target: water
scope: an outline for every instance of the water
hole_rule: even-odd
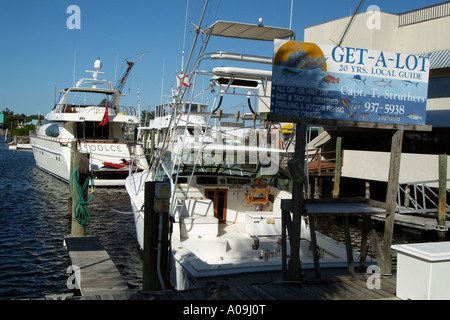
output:
[[[43,298],[45,295],[71,293],[66,284],[69,274],[65,272],[71,263],[63,243],[64,237],[70,234],[70,214],[68,210],[68,184],[67,184],[36,168],[32,151],[9,150],[0,140],[0,198],[2,202],[0,208],[0,299],[16,299]],[[137,243],[131,206],[125,188],[97,188],[92,201],[88,206],[92,217],[90,228],[92,234],[99,237],[128,286],[133,289],[140,288],[142,275],[142,259]]]

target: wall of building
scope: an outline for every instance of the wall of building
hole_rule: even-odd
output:
[[[450,26],[450,16],[440,18],[404,26],[398,28],[398,48],[399,52],[402,52],[416,54],[450,49],[450,38],[449,34]]]
[[[423,8],[400,14],[394,14],[378,11],[365,11],[356,15],[341,44],[343,46],[409,54],[421,54],[450,49],[450,2]],[[351,18],[350,16],[309,27],[304,30],[304,41],[322,44],[338,45]],[[436,79],[428,84],[431,94],[427,102],[427,110],[450,109],[450,89],[444,88],[450,80],[450,66],[438,67],[442,69],[430,69],[430,79]]]
[[[377,50],[414,54],[450,49],[450,38],[448,32],[450,29],[450,16],[443,17],[412,24],[401,26],[399,28],[399,15],[382,12],[365,12],[357,15],[354,20],[344,39],[342,45]],[[304,41],[325,44],[336,45],[340,40],[351,17],[347,17],[310,27],[306,28],[304,32]],[[376,18],[378,22],[374,21]]]

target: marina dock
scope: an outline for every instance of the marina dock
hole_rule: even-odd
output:
[[[209,287],[188,290],[146,291],[129,289],[98,237],[92,236],[77,237],[67,236],[64,241],[73,266],[77,266],[80,271],[77,280],[82,297],[71,297],[67,299],[88,300],[363,300],[396,299],[396,275],[388,277],[381,276],[376,279],[373,274],[356,274],[355,276],[345,275],[320,279],[312,278],[301,281],[276,281],[272,283],[257,285],[238,286],[234,287],[225,286]],[[377,280],[380,285],[377,289],[373,285]]]
[[[396,288],[396,276],[379,278],[380,289],[373,288],[369,290],[368,283],[371,283],[370,274],[353,276],[340,276],[328,279],[312,279],[302,282],[275,282],[263,285],[254,285],[230,287],[210,287],[181,291],[168,291],[159,293],[140,291],[124,293],[120,293],[112,295],[103,295],[99,294],[81,297],[80,300],[191,300],[254,300],[363,300],[400,300],[395,296]]]
[[[65,237],[65,243],[73,266],[78,266],[80,271],[77,281],[82,296],[68,298],[83,300],[363,300],[396,299],[396,276],[374,278],[372,274],[357,274],[353,276],[345,275],[321,279],[310,278],[304,281],[279,281],[267,284],[230,287],[228,286],[208,287],[182,291],[172,290],[158,292],[152,291],[133,290],[129,289],[110,257],[97,237],[93,236],[83,237]],[[373,284],[376,280],[380,285],[378,289]]]
[[[83,296],[102,295],[108,296],[114,294],[119,294],[129,291],[128,287],[108,254],[97,237],[91,236],[86,236],[82,237],[65,237],[65,245],[72,263],[73,270],[79,267],[79,273],[75,272],[78,288]]]
[[[432,230],[447,231],[450,226],[450,221],[446,221],[446,226],[440,226],[435,218],[430,218],[414,215],[409,214],[395,213],[395,224],[398,225],[416,229],[427,231]],[[386,215],[381,214],[371,215],[371,219],[384,222],[386,219]]]

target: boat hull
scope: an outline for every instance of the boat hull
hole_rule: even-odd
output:
[[[102,164],[105,162],[120,163],[122,159],[130,159],[131,157],[127,144],[123,143],[116,143],[112,144],[102,143],[81,143],[79,148],[81,152],[85,152],[90,154],[90,162],[91,170],[94,176],[94,186],[103,187],[111,187],[124,186],[125,179],[129,174],[129,167],[125,166],[120,168],[109,167]],[[69,143],[48,139],[44,139],[36,137],[29,137],[37,167],[46,172],[64,181],[69,182],[70,178],[70,163],[71,151]]]

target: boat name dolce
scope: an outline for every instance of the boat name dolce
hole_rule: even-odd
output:
[[[122,152],[121,147],[121,145],[103,144],[90,144],[90,148],[91,152],[99,151],[101,152],[105,151],[106,152]]]

